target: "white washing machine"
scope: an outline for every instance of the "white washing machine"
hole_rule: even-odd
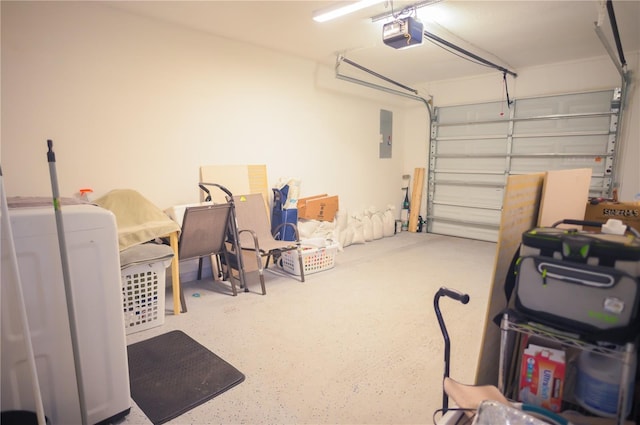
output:
[[[80,363],[88,422],[92,424],[110,422],[128,414],[131,406],[125,331],[122,304],[120,268],[116,222],[112,213],[95,205],[65,205],[61,209],[64,225],[77,329]],[[23,207],[10,209],[9,214],[20,274],[45,413],[52,425],[81,424],[81,417],[56,223],[53,205],[46,207]],[[2,234],[1,335],[1,410],[36,410],[34,400],[15,290],[9,279],[14,279],[9,254],[10,245]]]

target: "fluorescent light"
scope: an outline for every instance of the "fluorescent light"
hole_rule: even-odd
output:
[[[313,18],[317,22],[325,22],[345,15],[362,9],[381,2],[386,0],[361,0],[359,1],[353,2],[340,6],[332,8],[328,10],[315,12]]]
[[[420,13],[420,9],[426,6],[434,5],[443,1],[444,0],[420,0],[415,3],[405,7],[405,9],[414,9],[416,12],[417,18],[424,22],[433,21],[442,22],[435,19],[428,19],[424,17],[424,13]],[[384,21],[383,23],[391,22],[397,19],[397,18],[392,11],[387,11],[380,14],[371,17],[372,22]],[[431,14],[432,7],[429,10],[429,14]]]

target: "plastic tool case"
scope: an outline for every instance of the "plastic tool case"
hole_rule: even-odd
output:
[[[575,333],[585,339],[620,343],[631,341],[638,336],[639,325],[640,283],[638,277],[640,273],[640,241],[637,235],[616,235],[550,227],[532,229],[523,234],[517,269],[515,296],[515,308],[532,320],[563,330]],[[578,224],[587,223],[571,220],[566,220],[561,223]]]

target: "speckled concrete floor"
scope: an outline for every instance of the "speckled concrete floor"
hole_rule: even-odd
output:
[[[261,296],[256,282],[249,285],[251,292],[232,297],[225,286],[211,280],[184,284],[189,313],[174,316],[168,311],[163,325],[127,336],[129,344],[175,329],[183,331],[247,375],[243,383],[173,420],[168,424],[431,424],[434,411],[442,404],[443,341],[433,308],[433,297],[439,287],[444,286],[467,292],[472,300],[467,306],[444,298],[440,304],[452,342],[451,376],[459,381],[473,383],[494,265],[495,244],[435,235],[403,232],[395,236],[348,247],[336,255],[336,268],[307,276],[304,284],[293,278],[267,274],[267,296]],[[132,412],[120,424],[151,424],[133,401]],[[172,294],[167,292],[167,306],[171,306]]]

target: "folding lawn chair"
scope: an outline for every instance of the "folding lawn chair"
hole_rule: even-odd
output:
[[[227,233],[227,245],[229,256],[221,258],[228,270],[237,270],[240,276],[241,286],[245,292],[249,292],[246,282],[241,244],[240,233],[238,223],[236,200],[232,193],[225,187],[216,183],[210,183],[200,182],[198,187],[206,193],[205,202],[212,200],[212,196],[207,186],[215,187],[221,190],[225,193],[225,198],[230,206],[229,226]],[[262,272],[262,265],[259,253],[257,253],[257,263],[259,267],[262,295],[266,295],[266,289]],[[251,245],[251,250],[255,251],[255,245]],[[249,230],[246,229],[242,231],[248,234]],[[233,273],[228,274],[233,279]]]
[[[179,244],[179,255],[181,260],[197,258],[200,260],[200,267],[202,259],[207,256],[221,258],[227,269],[226,275],[231,283],[233,295],[237,295],[237,291],[230,267],[238,270],[241,287],[244,286],[244,273],[237,260],[233,251],[229,251],[227,242],[230,229],[236,229],[231,216],[232,206],[229,202],[224,204],[204,205],[186,208],[182,224],[182,229]],[[184,295],[181,287],[180,294],[181,305],[183,312],[187,311]],[[225,273],[220,270],[224,278]],[[200,269],[198,277],[200,279]]]
[[[271,258],[275,264],[283,252],[296,250],[300,268],[300,281],[304,282],[304,270],[297,228],[294,223],[283,223],[274,229],[274,233],[281,232],[284,225],[293,229],[295,241],[276,240],[272,234],[265,203],[262,194],[256,194],[241,195],[233,197],[235,207],[240,245],[241,249],[255,252],[263,293],[265,293],[264,270],[268,268]],[[263,267],[262,257],[267,257]]]

